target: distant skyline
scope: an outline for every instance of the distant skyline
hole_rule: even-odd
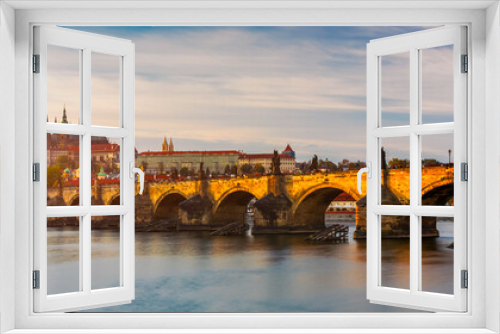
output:
[[[337,162],[345,158],[353,161],[366,159],[366,45],[370,40],[425,29],[421,27],[71,27],[75,29],[133,40],[136,46],[136,146],[139,151],[160,150],[163,137],[173,138],[176,150],[242,150],[248,153],[272,152],[273,148],[282,151],[289,143],[297,154],[297,161],[308,161],[315,153],[321,158]],[[99,113],[93,113],[94,124],[109,125],[109,119],[115,117],[108,105],[116,105],[116,73],[112,73],[109,61],[93,67],[93,75],[99,73],[98,80],[93,81],[93,92],[100,97]],[[67,104],[69,122],[76,123],[70,116],[79,105],[77,94],[67,94],[48,101],[49,119],[60,118],[63,103]],[[447,162],[450,143],[435,145],[432,155]],[[433,121],[445,120],[447,106],[439,105],[433,112]],[[54,89],[69,90],[68,86],[54,70],[53,77]],[[389,119],[401,119],[406,111],[391,107],[388,111]],[[61,70],[71,65],[62,62],[57,65]],[[396,101],[401,98],[396,91],[391,98]],[[433,88],[437,97],[440,86]],[[67,70],[66,79],[72,75]]]

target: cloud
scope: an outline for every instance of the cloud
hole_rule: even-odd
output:
[[[168,27],[147,28],[89,27],[79,29],[132,39],[136,46],[136,142],[139,150],[159,149],[164,135],[172,136],[177,149],[239,149],[251,152],[269,152],[273,149],[283,149],[288,142],[297,151],[299,160],[307,160],[314,154],[336,161],[346,158],[365,160],[366,126],[365,47],[368,40],[422,29],[399,27],[193,27],[176,28]],[[114,118],[116,87],[110,68],[104,61],[98,69],[99,79],[92,82],[92,90],[103,100],[98,111],[92,115],[95,124],[104,125]],[[394,119],[401,118],[404,102],[404,87],[400,84],[405,75],[397,74],[391,79],[392,91],[387,97],[391,102],[391,107],[384,109]],[[79,105],[74,94],[68,98],[59,97],[49,101],[50,109],[59,112],[62,99],[70,106]],[[446,106],[441,106],[435,92],[429,99],[429,111],[435,115]],[[64,83],[54,79],[57,89],[69,88]],[[401,67],[398,62],[391,65],[396,74]],[[62,69],[71,64],[60,63]],[[435,86],[429,91],[436,92]]]

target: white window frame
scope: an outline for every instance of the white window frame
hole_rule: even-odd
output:
[[[367,45],[367,163],[371,169],[371,177],[367,181],[367,265],[367,295],[371,302],[389,305],[412,305],[417,309],[436,311],[443,310],[464,312],[467,308],[467,290],[461,287],[461,270],[467,270],[467,237],[467,182],[461,180],[460,167],[462,162],[467,164],[467,129],[466,125],[467,107],[467,73],[461,73],[461,56],[467,53],[466,28],[462,26],[446,26],[374,40]],[[421,219],[426,216],[454,217],[454,221],[453,294],[430,293],[422,289],[422,252]],[[453,138],[453,151],[456,170],[454,174],[454,206],[422,206],[422,196],[421,135],[451,134]],[[452,44],[453,50],[449,60],[452,64],[453,72],[453,122],[428,124],[422,123],[422,51]],[[382,281],[381,224],[383,215],[396,216],[407,216],[410,221],[410,246],[409,285],[408,289],[395,288],[384,286]],[[383,91],[381,76],[384,70],[382,61],[383,57],[407,52],[409,56],[409,125],[383,127],[382,120],[383,109],[381,104]],[[382,140],[392,137],[407,139],[409,146],[410,170],[410,205],[382,205],[381,158]]]
[[[245,1],[230,4],[213,1],[198,3],[145,3],[124,2],[123,6],[162,6],[171,8],[98,10],[92,7],[118,6],[112,2],[79,2],[72,4],[57,2],[24,2],[8,1],[1,4],[0,42],[7,42],[8,48],[0,48],[0,56],[9,61],[0,65],[10,79],[15,80],[15,86],[0,77],[0,107],[9,107],[10,113],[0,110],[3,119],[13,116],[12,107],[15,103],[15,120],[6,119],[6,124],[0,124],[2,130],[12,125],[16,131],[0,132],[2,146],[0,160],[3,170],[7,159],[15,160],[15,169],[6,167],[7,171],[15,173],[15,185],[2,170],[0,174],[2,185],[1,209],[10,204],[15,206],[15,213],[2,211],[0,223],[2,228],[0,255],[1,283],[15,286],[12,292],[2,287],[0,298],[1,330],[15,329],[14,333],[32,333],[48,329],[52,332],[69,333],[81,329],[94,333],[115,329],[119,332],[138,333],[152,332],[156,329],[169,328],[174,333],[176,328],[191,328],[195,332],[237,332],[236,328],[253,328],[255,332],[324,332],[354,332],[415,333],[411,328],[419,328],[422,333],[448,333],[462,329],[461,333],[490,333],[500,331],[500,245],[498,218],[500,159],[498,127],[500,119],[496,110],[500,110],[500,64],[500,22],[497,2],[448,1],[392,3],[379,1],[369,3],[341,1],[333,3],[306,2],[300,3],[288,1],[253,4]],[[30,70],[33,24],[56,24],[61,25],[280,25],[426,25],[463,24],[468,26],[470,68],[468,97],[469,105],[469,150],[470,154],[469,219],[474,230],[469,227],[469,284],[468,295],[469,307],[467,313],[405,314],[342,313],[240,314],[33,314],[31,285],[32,253],[32,203],[26,199],[32,192],[31,174],[32,140],[32,78]],[[6,199],[6,184],[16,189],[14,200]],[[36,9],[13,11],[9,5]],[[87,9],[57,8],[57,6],[89,7]],[[4,146],[5,138],[15,143],[14,147]],[[15,65],[15,73],[7,67]],[[52,6],[53,10],[39,10]],[[15,93],[15,101],[9,96]]]
[[[134,106],[135,46],[130,41],[57,27],[45,26],[35,26],[34,31],[34,52],[39,55],[39,73],[33,76],[34,132],[34,161],[40,164],[40,181],[33,184],[34,218],[33,228],[34,234],[34,270],[39,270],[39,288],[34,290],[34,311],[40,312],[87,309],[94,305],[112,305],[128,303],[135,298],[135,233],[134,228],[135,210],[134,206],[135,200],[134,178],[131,169],[135,163],[134,153],[135,143],[134,125],[135,121]],[[46,122],[47,106],[47,76],[48,46],[55,46],[78,50],[80,61],[80,107],[79,114],[80,124],[66,124],[50,123]],[[47,280],[47,217],[79,217],[79,290],[75,292],[49,295]],[[48,207],[46,202],[47,194],[46,178],[47,162],[47,148],[46,137],[47,133],[80,136],[80,184],[79,189],[80,205],[67,207],[56,206]],[[91,218],[100,216],[120,216],[119,286],[105,289],[91,289],[91,271],[92,244],[91,237]],[[91,205],[91,136],[102,136],[120,139],[120,205],[106,206]],[[91,85],[92,78],[91,57],[96,53],[114,56],[119,62],[119,127],[93,126],[91,119],[91,102],[92,98]],[[105,156],[101,155],[99,160],[104,162]]]

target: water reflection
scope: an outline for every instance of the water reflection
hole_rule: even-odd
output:
[[[211,237],[208,232],[136,232],[136,298],[131,304],[91,310],[91,312],[405,312],[409,310],[371,304],[366,299],[366,240],[352,240],[355,227],[353,221],[349,224],[350,238],[348,243],[339,244],[311,245],[303,242],[304,235],[269,235],[225,237]],[[427,281],[427,286],[439,287],[450,277],[442,279],[441,275],[450,270],[449,254],[454,253],[448,248],[449,238],[424,239],[423,252],[431,251],[425,258],[434,278]],[[106,242],[116,242],[119,238],[109,238],[110,234],[120,232],[107,230],[94,230],[91,239]],[[409,240],[405,239],[392,243],[397,253],[399,247],[408,248]],[[61,261],[56,267],[59,272],[71,270],[68,262]],[[67,248],[79,246],[70,242],[72,232],[66,229],[63,234],[68,238]],[[99,275],[105,275],[105,260],[110,257],[104,257]],[[61,231],[49,229],[49,235],[56,234],[61,236]],[[439,226],[452,225],[452,222],[439,222]],[[52,254],[60,260],[60,255]]]

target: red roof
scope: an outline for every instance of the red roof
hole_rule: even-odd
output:
[[[120,145],[116,144],[93,144],[95,145],[91,145],[91,148],[92,152],[115,152],[120,151]]]
[[[284,151],[282,152],[293,152],[293,151],[290,145],[288,143]]]
[[[269,154],[243,154],[239,157],[243,158],[252,159],[265,158],[272,159],[274,156],[275,155],[271,153]],[[294,158],[286,154],[279,154],[278,156],[282,159],[291,159],[293,160]]]
[[[92,152],[116,152],[120,151],[120,145],[118,144],[92,144],[91,147]],[[56,147],[58,146],[54,146],[49,148],[51,149],[49,150],[58,151],[79,151],[79,146],[70,146],[66,149],[60,149]]]
[[[355,199],[351,196],[348,194],[344,192],[343,192],[335,198],[334,201],[355,201]]]
[[[241,153],[240,152],[233,150],[230,150],[226,151],[171,151],[173,152],[167,151],[150,151],[142,152],[138,155],[143,156],[160,156],[181,155],[193,154],[206,155],[238,155]]]

